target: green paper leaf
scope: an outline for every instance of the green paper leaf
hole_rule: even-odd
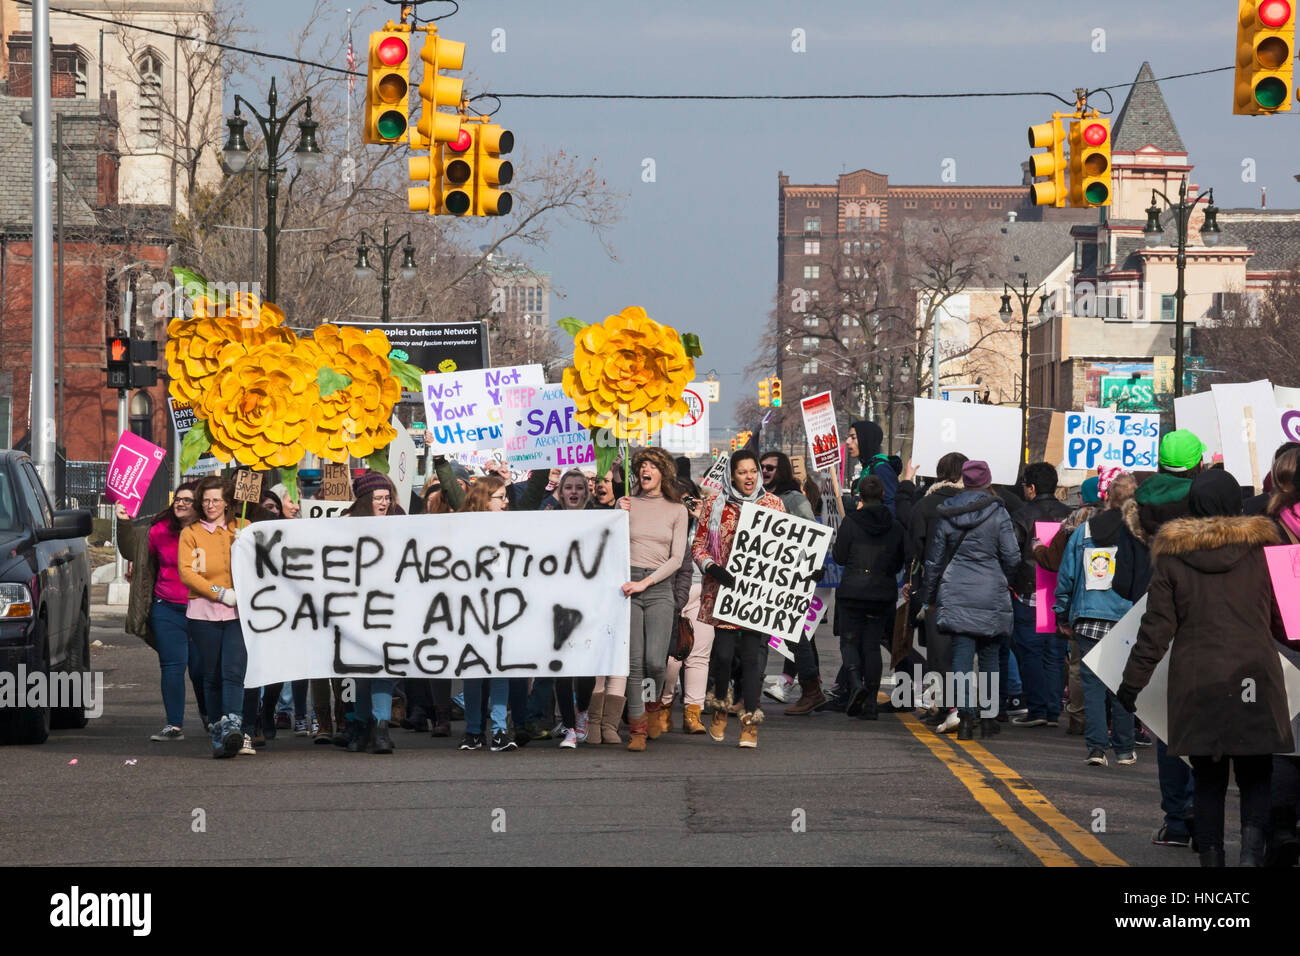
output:
[[[291,501],[295,503],[299,503],[300,497],[298,478],[299,466],[295,465],[290,467],[280,467],[280,473],[281,479],[286,488],[287,493]]]
[[[616,441],[608,443],[601,442],[602,434],[608,435],[608,431],[604,429],[592,429],[592,440],[595,452],[596,474],[602,476],[611,469],[618,455],[619,447]]]
[[[317,383],[320,389],[321,398],[327,398],[337,391],[348,387],[352,381],[350,377],[345,374],[336,372],[328,367],[324,367],[319,370],[317,378]]]
[[[698,335],[691,333],[682,333],[680,337],[687,356],[691,358],[697,358],[702,357],[702,350]]]
[[[172,271],[187,300],[192,300],[208,291],[210,284],[206,278],[195,272],[183,267],[173,266]]]
[[[183,473],[192,468],[199,458],[211,448],[211,440],[205,420],[197,419],[186,435],[182,444],[180,460],[180,468]]]
[[[372,470],[377,471],[385,475],[389,474],[390,467],[387,456],[385,451],[380,450],[373,453],[366,459],[367,467]]]
[[[400,358],[395,357],[391,351],[389,357],[390,369],[393,375],[404,389],[411,391],[419,391],[421,387],[421,377],[424,371]]]
[[[586,327],[585,323],[575,317],[570,316],[558,320],[557,325],[562,329],[572,336],[576,336],[582,329]]]

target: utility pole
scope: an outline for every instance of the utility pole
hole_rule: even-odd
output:
[[[29,434],[32,459],[45,486],[53,494],[56,488],[55,458],[57,445],[54,384],[53,252],[51,176],[54,170],[51,155],[51,58],[49,24],[49,0],[32,0],[33,63],[32,67],[33,126],[32,173],[32,269],[32,372],[29,402]]]

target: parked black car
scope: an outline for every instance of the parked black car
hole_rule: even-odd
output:
[[[20,664],[27,675],[40,671],[48,675],[53,672],[76,673],[90,670],[90,577],[86,539],[92,529],[91,512],[84,510],[54,511],[35,467],[26,452],[0,449],[0,678],[17,684]],[[77,707],[51,708],[47,699],[42,707],[0,706],[0,743],[43,743],[51,728],[82,728],[86,723],[84,700]]]

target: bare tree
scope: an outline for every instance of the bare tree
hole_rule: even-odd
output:
[[[1196,328],[1196,349],[1202,353],[1209,368],[1220,370],[1213,380],[1229,382],[1268,379],[1279,385],[1300,385],[1300,262],[1274,278],[1267,289],[1258,297],[1239,290],[1222,296],[1222,307],[1211,328]]]

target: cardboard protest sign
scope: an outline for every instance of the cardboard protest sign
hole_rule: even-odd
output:
[[[822,594],[815,593],[810,600],[808,610],[798,637],[793,643],[797,644],[801,639],[814,637],[818,627],[825,616],[830,595],[830,589],[820,589]],[[794,653],[787,645],[788,638],[783,636],[769,635],[767,644],[788,660],[794,661]]]
[[[1225,468],[1242,486],[1255,488],[1257,493],[1262,490],[1263,477],[1270,472],[1274,451],[1283,442],[1280,416],[1277,410],[1273,387],[1266,379],[1249,383],[1211,385],[1219,421]]]
[[[699,484],[701,488],[710,492],[719,493],[724,489],[723,478],[729,474],[729,455],[724,454],[719,456],[700,480]]]
[[[1064,460],[1065,452],[1065,413],[1059,412],[1053,412],[1050,419],[1048,436],[1046,442],[1044,457],[1045,461],[1059,468]]]
[[[1082,411],[1065,413],[1064,454],[1062,465],[1066,469],[1091,471],[1099,466],[1118,466],[1127,471],[1155,471],[1158,466],[1160,415],[1145,413],[1121,413],[1097,409],[1086,408]]]
[[[323,462],[322,470],[321,498],[330,501],[350,501],[352,496],[351,474],[347,464],[343,463]]]
[[[746,502],[742,507],[726,568],[736,579],[735,588],[719,588],[712,615],[719,620],[797,642],[816,584],[810,575],[822,566],[832,538],[832,532],[821,524]]]
[[[245,681],[249,687],[302,678],[391,676],[457,678],[578,676],[627,673],[631,606],[620,590],[629,573],[628,513],[618,510],[565,513],[525,512],[354,518],[344,521],[281,520],[255,524],[237,538],[232,555],[233,573],[248,658]]]
[[[1218,414],[1214,395],[1210,392],[1204,392],[1194,395],[1174,398],[1175,420],[1175,428],[1192,431],[1207,446],[1202,460],[1211,461],[1222,452],[1222,446]]]
[[[176,399],[168,395],[169,409],[176,437],[176,447],[181,448],[184,444],[185,438],[196,421],[192,405],[188,402]],[[185,477],[207,474],[221,470],[222,466],[221,462],[209,453],[200,456],[192,466],[183,473]]]
[[[935,477],[939,458],[951,452],[963,452],[969,459],[984,460],[989,464],[993,483],[1013,486],[1018,478],[1021,450],[1021,420],[1018,408],[914,398],[914,434],[912,459],[921,476]]]
[[[1273,588],[1281,614],[1287,639],[1300,641],[1300,546],[1288,545],[1264,548]]]
[[[681,395],[688,409],[687,413],[675,423],[664,426],[659,435],[659,442],[662,448],[672,454],[679,455],[707,454],[710,450],[709,433],[709,405],[707,383],[697,382],[689,384]]]
[[[1048,571],[1040,566],[1036,566],[1035,594],[1036,592],[1036,633],[1056,633],[1055,615],[1052,609],[1058,577],[1057,572]],[[1060,529],[1061,522],[1039,521],[1035,523],[1035,537],[1038,543],[1049,545]]]
[[[830,470],[840,463],[840,441],[830,391],[825,391],[801,400],[801,409],[805,430],[812,456],[814,471]]]
[[[333,518],[341,516],[351,507],[352,501],[346,500],[302,499],[299,503],[301,508],[300,519],[323,518]]]
[[[234,500],[238,502],[258,503],[260,500],[263,481],[263,473],[242,469],[235,474]]]
[[[415,444],[404,426],[395,415],[390,423],[397,432],[396,436],[385,450],[389,466],[388,477],[396,489],[395,502],[405,510],[410,507],[410,501],[418,465]]]
[[[451,373],[425,374],[421,379],[426,419],[426,445],[435,453],[452,453],[465,450],[503,447],[506,415],[502,407],[504,389],[524,385],[539,387],[543,385],[543,371],[539,364]]]
[[[793,477],[802,486],[807,478],[807,474],[804,456],[790,456]]]
[[[128,431],[120,436],[107,469],[106,484],[106,495],[109,501],[122,504],[131,517],[136,516],[153,478],[166,454],[165,450]]]
[[[596,464],[590,430],[579,423],[576,417],[576,404],[565,394],[560,384],[548,384],[539,386],[513,387],[502,390],[503,408],[506,414],[504,448],[511,467],[527,470],[559,468],[563,469]]]

